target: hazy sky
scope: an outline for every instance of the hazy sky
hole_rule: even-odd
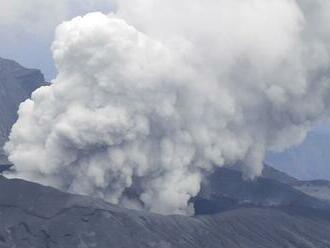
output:
[[[56,73],[50,49],[51,44],[54,38],[54,33],[56,26],[65,20],[68,20],[75,16],[85,14],[92,11],[101,11],[105,13],[110,12],[113,8],[108,0],[27,0],[0,0],[0,56],[6,58],[13,59],[27,67],[41,69],[48,81],[55,77]]]

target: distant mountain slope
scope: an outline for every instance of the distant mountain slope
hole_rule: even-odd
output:
[[[233,209],[220,214],[194,217],[174,216],[164,216],[148,213],[123,209],[92,198],[67,194],[54,189],[19,180],[10,180],[0,177],[0,247],[48,248],[57,247],[70,248],[85,247],[106,248],[110,247],[135,248],[202,248],[266,248],[288,247],[293,248],[323,248],[330,247],[330,213],[292,206],[286,209],[266,208],[258,207]]]
[[[323,198],[320,197],[315,194],[311,194],[303,191],[301,187],[307,183],[293,178],[266,165],[263,176],[252,181],[243,179],[240,171],[227,168],[219,168],[203,180],[200,193],[193,200],[195,204],[195,210],[196,214],[211,214],[220,213],[232,209],[244,207],[258,206],[269,207],[282,207],[295,206],[319,209],[330,209],[330,205],[324,198],[327,193],[325,191]],[[330,197],[330,190],[327,195]]]
[[[282,183],[290,185],[292,187],[297,190],[302,192],[307,195],[323,200],[330,202],[330,181],[324,180],[308,180],[310,181],[299,180],[295,178],[290,176],[285,173],[275,169],[271,166],[265,165],[262,175],[262,177],[275,180]]]
[[[300,181],[292,185],[294,188],[306,194],[316,198],[324,200],[330,202],[330,182],[325,180],[314,180],[310,181]]]
[[[262,177],[265,178],[275,180],[282,183],[287,184],[294,184],[300,181],[296,178],[274,168],[273,167],[266,164],[264,164],[264,167],[262,173]]]
[[[30,97],[31,93],[36,89],[41,86],[46,84],[44,78],[43,74],[38,70],[34,69],[28,69],[23,67],[17,63],[11,60],[0,58],[0,163],[7,159],[2,155],[1,149],[8,137],[10,130],[12,126],[15,122],[17,118],[17,112],[19,104],[23,101]]]

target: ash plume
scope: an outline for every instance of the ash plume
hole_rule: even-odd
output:
[[[21,104],[18,119],[11,132],[10,139],[5,148],[17,170],[8,176],[23,178],[69,191],[101,197],[111,202],[134,208],[141,208],[163,214],[193,214],[193,209],[188,200],[198,193],[203,173],[210,172],[216,167],[242,162],[245,176],[251,179],[262,172],[262,163],[266,151],[280,151],[301,142],[312,125],[329,115],[330,95],[329,67],[330,35],[330,5],[327,1],[315,0],[296,1],[292,0],[184,0],[180,1],[168,0],[121,0],[117,5],[117,10],[110,14],[92,13],[61,24],[57,29],[52,51],[59,73],[50,86],[40,88],[33,93],[32,98]]]

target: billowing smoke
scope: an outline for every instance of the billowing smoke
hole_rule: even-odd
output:
[[[265,151],[285,149],[302,141],[311,125],[327,115],[330,104],[329,60],[330,42],[330,2],[321,0],[243,0],[120,0],[116,13],[109,14],[93,13],[66,22],[58,27],[52,49],[59,73],[50,86],[43,87],[34,92],[32,98],[20,105],[18,122],[13,127],[6,149],[17,170],[12,175],[74,192],[102,197],[111,202],[165,214],[179,213],[191,214],[193,210],[188,200],[198,193],[202,176],[216,167],[241,162],[245,165],[243,169],[246,177],[254,177],[261,173]]]

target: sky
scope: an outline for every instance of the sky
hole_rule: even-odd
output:
[[[64,21],[72,18],[78,15],[83,15],[92,11],[100,11],[108,14],[114,8],[110,1],[104,0],[30,0],[0,0],[0,56],[6,58],[15,60],[24,66],[30,68],[35,68],[39,69],[44,73],[46,80],[50,81],[55,78],[57,72],[55,68],[50,48],[53,41],[56,27]]]

